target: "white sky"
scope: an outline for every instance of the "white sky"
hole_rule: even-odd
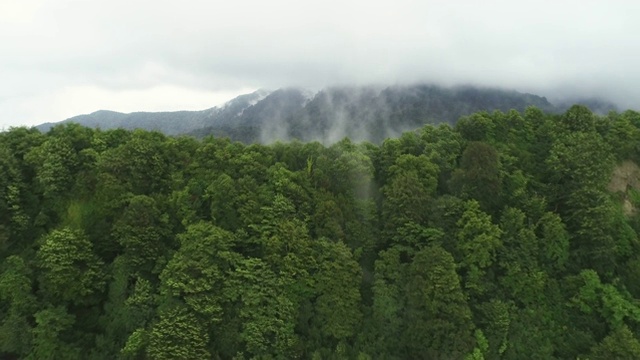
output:
[[[199,110],[215,106],[240,94],[263,88],[274,89],[287,86],[315,88],[332,85],[432,82],[444,84],[466,83],[506,87],[547,96],[604,96],[626,107],[640,108],[640,1],[423,1],[396,0],[392,2],[331,0],[315,1],[272,0],[268,1],[162,0],[0,0],[0,128],[62,120],[71,116],[103,109],[125,112],[140,111]]]

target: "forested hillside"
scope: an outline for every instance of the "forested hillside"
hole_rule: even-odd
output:
[[[73,124],[59,126],[44,134],[34,129],[14,128],[0,136],[0,359],[484,359],[640,359],[640,213],[640,113],[630,111],[598,117],[582,106],[575,106],[559,116],[531,107],[522,112],[480,112],[460,119],[455,125],[426,126],[378,144],[343,139],[328,147],[314,141],[247,145],[220,138],[168,137],[158,132],[92,129]]]

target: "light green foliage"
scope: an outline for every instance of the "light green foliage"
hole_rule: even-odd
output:
[[[202,222],[190,226],[185,233],[179,236],[180,248],[173,256],[161,274],[162,291],[167,294],[184,300],[187,305],[197,314],[205,316],[211,322],[220,321],[222,314],[222,298],[225,281],[237,259],[237,255],[233,252],[234,238],[233,234],[207,223]]]
[[[613,150],[618,161],[632,159],[636,161],[640,160],[639,153],[638,143],[640,140],[640,129],[633,124],[632,117],[627,113],[610,118],[611,125],[609,131],[606,135],[607,142],[611,144]]]
[[[268,169],[268,182],[274,194],[282,196],[291,201],[300,219],[310,215],[310,206],[311,200],[308,191],[308,178],[299,172],[293,172],[285,167],[282,163],[277,163]]]
[[[576,295],[571,299],[572,305],[578,308],[582,312],[588,314],[598,314],[609,323],[612,328],[616,328],[622,326],[625,321],[632,321],[635,323],[640,323],[640,307],[630,298],[628,294],[622,293],[612,284],[603,284],[595,271],[591,270],[584,270],[577,276],[581,285]]]
[[[487,340],[481,330],[475,330],[474,334],[476,341],[476,346],[473,350],[473,352],[465,356],[464,360],[485,360],[485,355],[489,349],[489,344]]]
[[[42,244],[39,249],[37,255],[38,266],[41,270],[39,281],[40,289],[47,300],[56,303],[68,303],[81,304],[91,301],[91,295],[97,295],[104,289],[105,281],[102,261],[96,257],[92,250],[92,245],[82,232],[65,228],[58,230],[54,230],[42,239]]]
[[[240,337],[245,344],[248,353],[259,358],[285,358],[294,356],[294,348],[298,341],[298,337],[294,331],[296,311],[296,305],[288,296],[285,290],[290,284],[290,279],[278,276],[260,259],[251,258],[242,261],[232,275],[227,292],[234,300],[239,301],[240,310],[239,315],[242,322]]]
[[[387,171],[390,177],[393,178],[401,175],[412,174],[418,179],[418,182],[427,194],[433,194],[437,185],[438,167],[434,164],[424,155],[417,156],[406,154],[397,158],[394,164]]]
[[[491,279],[485,278],[487,270],[495,262],[498,249],[502,246],[501,238],[502,232],[499,227],[492,223],[490,215],[481,211],[478,201],[472,200],[465,204],[466,209],[457,224],[459,229],[456,235],[456,252],[459,257],[459,267],[463,273],[464,287],[469,290],[472,294],[482,294],[491,289],[493,285]]]
[[[125,345],[121,350],[121,354],[126,358],[135,358],[146,348],[148,340],[147,337],[147,332],[143,329],[136,329],[128,338]]]
[[[168,310],[161,314],[158,322],[154,324],[148,335],[148,346],[146,352],[148,357],[152,359],[163,360],[171,360],[175,359],[194,360],[207,359],[211,358],[211,354],[208,352],[207,347],[209,340],[209,335],[202,323],[198,320],[194,314],[183,308],[174,308]],[[126,349],[135,352],[141,345],[138,343],[143,342],[143,333],[136,331],[133,336],[128,340]]]

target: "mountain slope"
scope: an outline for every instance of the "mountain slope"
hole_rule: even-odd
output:
[[[216,107],[199,111],[151,112],[135,112],[126,114],[117,112],[102,110],[90,114],[76,116],[57,123],[46,123],[36,127],[41,131],[46,132],[52,127],[61,123],[74,122],[89,127],[105,129],[112,129],[116,128],[133,129],[139,128],[149,130],[157,130],[169,135],[185,134],[196,129],[215,124],[223,124],[231,122],[245,109],[261,101],[269,92],[265,90],[259,90],[252,93],[239,96],[220,107]]]
[[[158,130],[168,135],[187,134],[199,137],[210,135],[227,136],[240,141],[269,143],[274,141],[294,139],[332,143],[346,137],[359,141],[366,140],[375,142],[427,124],[447,123],[454,124],[460,117],[478,111],[507,111],[511,109],[522,111],[528,106],[536,106],[547,111],[559,111],[546,98],[535,95],[497,89],[466,87],[447,88],[431,85],[413,85],[409,86],[374,87],[332,87],[313,94],[300,89],[280,89],[272,92],[261,90],[235,98],[222,106],[200,111],[157,112],[139,112],[128,114],[106,111],[73,117],[63,122],[76,122],[90,127]],[[47,123],[37,127],[44,132],[55,124]]]

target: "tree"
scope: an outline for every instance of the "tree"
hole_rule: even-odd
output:
[[[402,353],[404,326],[404,317],[403,311],[406,307],[406,290],[404,285],[407,278],[408,264],[400,260],[408,257],[406,250],[399,246],[393,246],[388,249],[381,251],[378,258],[375,262],[375,269],[373,291],[372,317],[371,322],[364,322],[370,325],[364,329],[372,333],[372,352],[383,355],[392,356],[398,356]]]
[[[162,283],[162,293],[183,300],[193,313],[200,316],[208,322],[215,323],[221,320],[223,309],[223,293],[226,281],[239,258],[232,250],[235,240],[233,234],[205,222],[201,222],[188,227],[185,233],[178,236],[180,247],[165,267],[160,276]]]
[[[312,320],[316,327],[319,328],[322,340],[334,339],[335,343],[353,338],[359,328],[362,316],[359,307],[361,299],[359,288],[362,276],[360,267],[353,257],[352,253],[346,245],[340,242],[332,242],[324,238],[316,242],[316,258],[318,262],[318,270],[314,277],[316,297],[314,306],[315,314]]]
[[[407,307],[405,311],[405,322],[407,326],[404,339],[408,357],[415,358],[445,359],[460,357],[473,349],[473,325],[470,311],[455,270],[455,263],[453,257],[441,247],[435,246],[426,248],[416,253],[409,268],[407,283]]]
[[[171,173],[173,169],[173,165],[170,159],[169,144],[165,136],[157,132],[147,132],[139,130],[135,130],[128,141],[115,148],[111,148],[101,154],[98,164],[98,169],[113,176],[126,185],[128,190],[135,194],[146,195],[168,191],[171,181]]]
[[[74,339],[68,335],[73,326],[75,321],[74,315],[69,315],[62,305],[57,307],[46,308],[38,312],[34,315],[36,326],[33,330],[33,347],[26,359],[30,360],[49,359],[53,360],[62,359],[81,359],[81,349],[75,346],[69,340]]]
[[[502,185],[502,178],[500,160],[498,152],[489,144],[481,142],[470,142],[463,152],[460,161],[460,169],[456,170],[453,175],[451,180],[452,186],[460,195],[477,200],[481,204],[483,209],[489,211],[495,211],[499,207]]]
[[[239,310],[238,314],[242,322],[242,328],[239,336],[245,345],[246,351],[252,356],[266,358],[273,357],[280,358],[295,357],[298,338],[294,331],[296,314],[296,305],[290,298],[285,290],[289,285],[289,278],[277,276],[262,260],[255,258],[249,258],[240,262],[231,277],[227,292],[231,299],[239,302]]]
[[[0,273],[0,309],[4,309],[0,312],[0,353],[11,354],[24,357],[29,353],[31,347],[32,333],[32,327],[31,320],[33,313],[38,310],[38,305],[37,300],[32,291],[32,272],[27,263],[20,257],[14,255],[5,259],[2,265],[2,273]]]
[[[489,141],[493,139],[495,135],[496,125],[490,114],[486,112],[479,112],[466,117],[462,117],[456,124],[455,128],[462,136],[465,140],[472,141]]]
[[[186,308],[177,307],[166,310],[162,313],[158,322],[153,325],[148,336],[148,346],[146,350],[147,356],[152,359],[165,360],[180,359],[191,360],[208,359],[212,357],[207,348],[209,341],[209,335],[206,328],[198,318]]]
[[[122,247],[124,260],[129,264],[130,268],[143,275],[158,274],[166,263],[167,250],[171,247],[171,230],[168,215],[162,212],[154,198],[144,195],[137,195],[130,198],[126,206],[114,224],[112,230],[112,235]]]
[[[569,256],[569,236],[560,216],[555,213],[550,212],[546,212],[539,221],[536,227],[536,231],[540,240],[539,245],[540,249],[538,262],[550,274],[558,274],[565,269],[565,266]]]
[[[49,199],[56,199],[61,196],[66,196],[73,185],[75,180],[75,173],[78,168],[79,162],[77,153],[67,139],[56,137],[49,137],[46,142],[36,148],[32,148],[30,152],[25,155],[25,161],[35,166],[37,174],[36,178],[44,196]]]
[[[239,220],[238,209],[240,205],[238,201],[238,189],[235,181],[228,175],[223,173],[208,186],[205,191],[204,198],[210,201],[210,215],[215,224],[230,231],[236,230],[240,225]]]
[[[459,229],[456,235],[456,254],[459,258],[458,262],[458,266],[462,275],[464,287],[472,296],[480,296],[488,292],[493,286],[494,281],[489,277],[488,272],[496,259],[497,252],[502,244],[500,239],[502,232],[499,227],[492,223],[490,215],[486,214],[481,210],[478,202],[473,199],[465,203],[466,208],[457,224]]]
[[[502,246],[498,251],[498,263],[504,274],[500,279],[500,284],[505,288],[505,292],[518,303],[533,304],[541,302],[547,276],[539,267],[537,262],[539,250],[537,238],[533,228],[525,225],[526,216],[521,210],[513,208],[506,208],[502,215],[500,226],[502,233]]]
[[[387,169],[388,177],[388,182],[382,189],[384,196],[382,214],[388,232],[392,234],[395,229],[402,226],[408,222],[414,222],[418,224],[426,224],[428,212],[428,206],[437,187],[438,167],[425,156],[402,155],[396,159],[394,164]]]
[[[102,267],[104,263],[92,252],[92,245],[82,232],[65,228],[58,230],[54,230],[42,239],[42,243],[37,253],[37,262],[40,269],[39,284],[43,297],[54,304],[62,304],[66,303],[81,304],[93,303],[103,290],[105,285],[105,279]]]
[[[592,360],[626,359],[640,359],[640,343],[632,331],[626,326],[622,326],[613,331],[598,344],[591,349],[591,353],[587,357],[587,359]]]

